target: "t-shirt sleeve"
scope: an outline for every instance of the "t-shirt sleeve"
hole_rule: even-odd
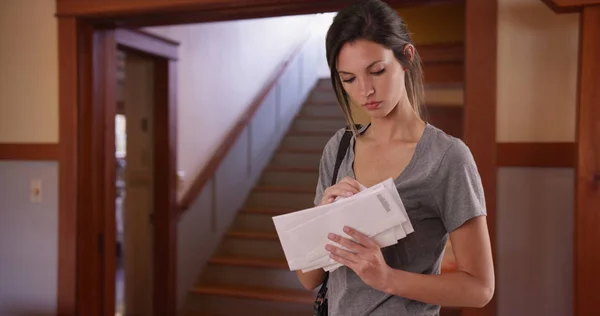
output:
[[[446,152],[442,160],[438,171],[439,181],[434,188],[434,196],[436,200],[440,216],[447,231],[451,232],[463,225],[469,219],[487,214],[483,188],[478,170],[472,154],[467,146],[461,140],[456,140]]]

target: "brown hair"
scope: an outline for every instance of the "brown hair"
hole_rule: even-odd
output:
[[[346,7],[335,16],[326,36],[326,57],[330,69],[332,85],[349,127],[357,135],[357,130],[351,114],[350,101],[348,95],[343,88],[337,70],[337,58],[341,48],[345,44],[359,39],[363,39],[377,43],[392,50],[394,55],[401,65],[407,69],[405,76],[405,86],[409,100],[416,114],[421,118],[421,108],[424,98],[422,65],[420,57],[415,47],[412,61],[403,53],[407,44],[414,44],[403,20],[395,10],[380,0],[366,0]]]

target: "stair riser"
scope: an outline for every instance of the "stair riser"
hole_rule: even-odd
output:
[[[296,119],[292,125],[292,129],[299,131],[327,132],[332,134],[342,128],[345,128],[347,124],[344,119],[336,120],[323,120],[307,119],[301,118],[303,119]]]
[[[254,239],[232,238],[225,238],[218,249],[216,255],[245,256],[255,257],[259,254],[261,257],[272,258],[286,258],[279,240],[262,240]]]
[[[319,104],[325,103],[333,105],[337,105],[338,101],[335,95],[332,90],[330,91],[316,91],[312,93],[308,99],[308,103],[321,103]]]
[[[319,166],[321,157],[321,154],[310,154],[288,153],[276,153],[271,162],[272,166],[300,167],[310,167],[315,168]]]
[[[323,149],[331,137],[332,136],[286,136],[280,146],[280,148],[305,149]]]
[[[247,207],[252,208],[278,208],[298,210],[313,207],[315,194],[310,193],[295,193],[273,192],[252,192],[246,204]]]
[[[331,82],[330,78],[325,78],[327,79],[320,79],[315,86],[315,89],[312,91],[320,91],[326,89],[332,91],[333,91],[332,83]]]
[[[318,179],[318,172],[277,172],[268,172],[264,173],[259,182],[261,186],[282,187],[284,186],[289,187],[297,187],[304,188],[315,189]],[[310,167],[318,168],[319,164]]]
[[[300,290],[304,289],[299,281],[295,272],[284,269],[270,268],[258,268],[237,266],[221,265],[208,265],[203,274],[202,282],[210,284],[229,284],[274,288],[291,289]]]
[[[239,213],[236,217],[231,227],[231,231],[241,231],[272,232],[276,232],[272,217],[276,215],[263,214]]]
[[[338,106],[320,105],[311,105],[309,106],[305,106],[302,108],[300,113],[303,115],[318,116],[334,117],[338,117],[342,120],[344,118],[342,110]]]
[[[276,315],[295,316],[305,316],[312,315],[312,305],[308,304],[303,304],[257,300],[241,298],[213,295],[209,295],[193,294],[189,301],[189,304],[186,304],[188,310],[197,311],[209,314],[215,314],[225,316],[272,316]]]

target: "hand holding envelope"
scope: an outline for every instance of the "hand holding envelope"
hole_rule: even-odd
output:
[[[330,232],[343,236],[347,236],[343,231],[343,226],[350,226],[372,238],[381,247],[387,247],[395,244],[401,239],[414,231],[403,204],[391,178],[369,188],[362,186],[360,192],[350,197],[339,197],[332,203],[274,217],[273,220],[289,266],[290,270],[301,270],[305,272],[321,268],[327,271],[333,271],[342,266],[330,258],[325,245],[332,242],[327,237]]]

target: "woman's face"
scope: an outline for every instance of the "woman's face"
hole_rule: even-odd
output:
[[[361,39],[344,45],[341,49],[337,61],[337,70],[344,89],[354,104],[366,111],[371,118],[380,118],[388,115],[406,95],[405,82],[404,78],[405,72],[401,64],[395,57],[393,51],[377,43]]]

